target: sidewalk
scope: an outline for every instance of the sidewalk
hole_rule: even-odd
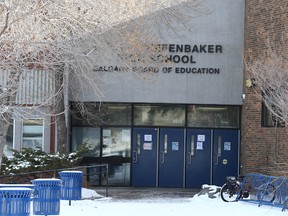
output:
[[[178,199],[189,198],[193,197],[195,194],[200,192],[200,189],[180,188],[151,188],[119,187],[115,187],[109,186],[108,189],[108,197],[110,197],[119,200],[124,200],[149,199],[170,198]],[[106,187],[95,187],[96,192],[102,196],[106,196]]]

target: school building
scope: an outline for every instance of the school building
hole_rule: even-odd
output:
[[[168,27],[161,23],[155,33],[159,43],[150,45],[154,49],[160,50],[162,54],[160,63],[151,65],[137,65],[127,68],[110,59],[97,64],[94,69],[97,79],[101,78],[101,91],[103,98],[91,93],[89,86],[78,87],[78,93],[72,88],[69,93],[69,101],[71,110],[69,129],[69,150],[73,151],[83,144],[89,144],[90,150],[83,159],[83,163],[89,165],[94,164],[109,163],[109,185],[145,187],[168,187],[199,188],[203,184],[223,185],[226,176],[257,172],[275,175],[275,161],[269,156],[277,154],[287,155],[285,127],[275,128],[269,112],[263,106],[261,98],[257,97],[251,85],[251,78],[243,65],[246,55],[252,55],[256,58],[265,52],[265,42],[269,37],[282,34],[287,22],[288,4],[286,0],[249,0],[207,0],[210,13],[194,18],[183,28],[177,28],[181,23],[174,22]],[[14,139],[13,146],[21,149],[22,143],[36,143],[36,146],[48,151],[55,149],[54,136],[55,132],[53,127],[41,127],[41,124],[33,125],[26,120],[23,122],[19,121],[11,131],[11,135],[19,127],[22,132],[22,138]],[[89,118],[81,115],[76,104],[80,93],[82,96],[81,100],[91,107]],[[97,178],[88,179],[92,185],[106,184],[100,174]],[[149,76],[144,82],[128,70]],[[31,141],[30,130],[36,130],[38,140]],[[77,80],[73,80],[74,86],[78,85]]]

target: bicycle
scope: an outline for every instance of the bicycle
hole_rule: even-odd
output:
[[[237,178],[234,176],[228,176],[230,177],[226,177],[226,183],[222,186],[220,191],[221,199],[225,202],[233,202],[239,199],[244,198],[248,198],[249,196],[249,195],[248,191],[242,192],[241,185],[244,179],[244,176],[238,176]]]
[[[226,183],[222,186],[220,191],[221,199],[226,202],[232,202],[237,201],[240,199],[251,199],[250,194],[251,189],[252,191],[252,186],[250,185],[243,185],[243,182],[245,178],[245,176],[240,176],[236,177],[234,176],[230,176],[226,178]],[[263,183],[265,184],[261,184],[258,188],[254,187],[254,188],[257,192],[255,197],[257,201],[273,202],[275,199],[275,191],[276,193],[275,186],[271,183]]]

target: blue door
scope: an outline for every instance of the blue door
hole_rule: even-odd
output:
[[[132,186],[147,187],[157,187],[157,164],[158,162],[157,157],[158,147],[157,142],[157,138],[158,130],[155,128],[134,128],[133,134],[132,155],[132,176],[131,181]]]
[[[184,187],[184,146],[185,148],[184,141],[184,129],[176,128],[160,128],[159,147],[159,187]]]
[[[200,188],[204,184],[211,184],[211,148],[212,150],[211,141],[211,130],[205,129],[187,129],[186,148],[186,188]]]
[[[220,130],[214,130],[213,142],[213,184],[218,186],[222,186],[226,180],[226,176],[238,176],[239,160],[239,130],[219,129]]]

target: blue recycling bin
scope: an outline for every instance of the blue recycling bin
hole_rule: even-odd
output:
[[[59,179],[36,179],[32,181],[34,188],[33,209],[33,214],[36,215],[59,215],[60,213],[60,209],[61,187],[61,180]]]
[[[81,200],[82,196],[82,180],[83,172],[81,171],[60,171],[59,174],[62,181],[61,194],[61,199],[64,200]]]
[[[30,216],[31,197],[33,190],[29,188],[15,187],[16,188],[10,187],[6,187],[8,188],[0,188],[0,215],[7,216]]]

